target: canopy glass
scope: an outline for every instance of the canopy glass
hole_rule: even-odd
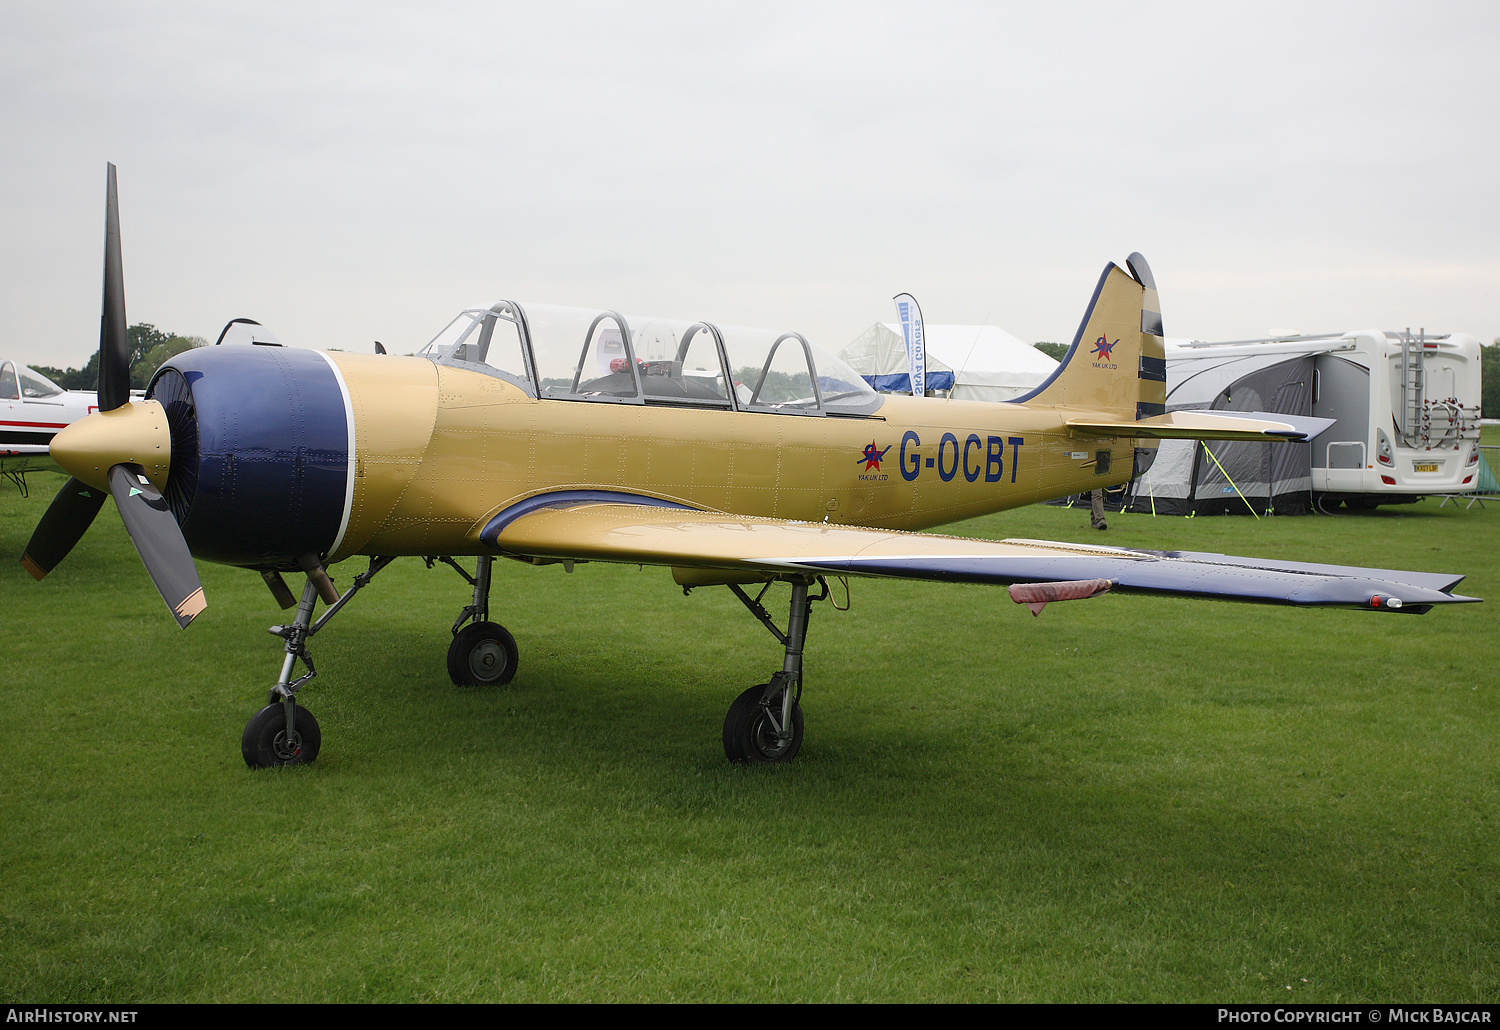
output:
[[[434,361],[500,376],[540,398],[611,403],[679,405],[811,415],[873,413],[882,400],[847,363],[797,333],[720,326],[707,322],[624,315],[618,312],[501,301],[487,308],[468,309],[459,315],[420,353]]]

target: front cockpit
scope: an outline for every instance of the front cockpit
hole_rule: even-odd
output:
[[[727,326],[706,322],[629,316],[614,312],[501,301],[489,307],[463,311],[419,354],[442,365],[466,368],[502,378],[539,399],[680,406],[805,415],[869,415],[881,407],[882,399],[851,367],[801,334]]]

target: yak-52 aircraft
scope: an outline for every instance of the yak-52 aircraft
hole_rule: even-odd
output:
[[[1199,553],[1143,551],[1016,539],[994,542],[908,532],[1128,480],[1135,446],[1164,438],[1301,440],[1318,428],[1309,419],[1164,410],[1165,366],[1157,289],[1141,255],[1105,268],[1064,361],[1046,382],[1014,403],[948,402],[876,394],[844,363],[798,334],[506,302],[462,312],[419,356],[356,355],[259,345],[204,347],[173,357],[155,372],[143,401],[128,399],[124,300],[114,166],[109,166],[99,411],[56,434],[50,453],[72,476],[40,522],[21,561],[39,579],[65,557],[111,494],[151,577],[182,627],[206,606],[193,558],[258,570],[283,608],[293,608],[279,679],[243,734],[243,757],[253,767],[312,762],[321,744],[319,725],[294,697],[316,673],[306,643],[396,556],[428,556],[452,564],[474,587],[454,626],[447,668],[455,684],[506,684],[517,672],[516,641],[489,617],[489,593],[496,556],[533,564],[609,561],[668,566],[679,586],[727,585],[785,646],[784,667],[734,700],[723,725],[724,750],[732,762],[785,762],[802,746],[802,657],[812,603],[828,595],[825,577],[895,577],[1009,584],[1012,598],[1032,606],[1113,590],[1231,600],[1413,613],[1468,599],[1450,592],[1463,576],[1269,561]],[[775,580],[792,586],[788,628],[780,630],[760,601]],[[340,595],[326,568],[360,554],[370,563]],[[298,600],[282,578],[288,571],[307,577]],[[454,557],[477,557],[472,577]]]

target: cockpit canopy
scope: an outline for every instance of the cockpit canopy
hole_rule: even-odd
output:
[[[798,333],[721,326],[711,323],[623,315],[616,312],[500,301],[490,307],[465,310],[419,353],[438,363],[467,368],[503,378],[538,398],[615,403],[678,405],[812,415],[873,413],[883,401],[851,367]]]
[[[34,369],[23,366],[17,366],[8,360],[0,364],[0,400],[38,399],[52,397],[62,394],[63,390],[49,379]]]

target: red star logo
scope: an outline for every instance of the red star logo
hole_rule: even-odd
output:
[[[866,472],[872,469],[880,471],[881,461],[885,455],[891,448],[887,446],[884,450],[880,450],[874,440],[864,448],[861,458],[856,459],[856,463],[864,460]]]
[[[1093,353],[1105,360],[1110,360],[1113,347],[1119,343],[1118,339],[1112,343],[1107,340],[1107,337],[1101,336],[1095,343]]]

